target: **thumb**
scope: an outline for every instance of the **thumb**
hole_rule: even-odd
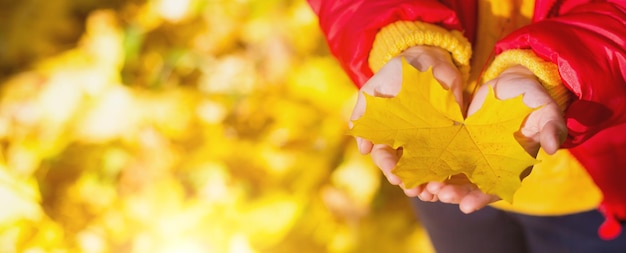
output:
[[[543,127],[540,133],[540,144],[543,149],[547,153],[551,155],[555,153],[559,149],[560,145],[564,142],[567,136],[567,129],[564,123],[560,120],[551,120],[546,122]]]
[[[352,129],[354,125],[354,121],[362,117],[365,111],[365,98],[362,91],[360,91],[354,108],[350,118],[349,124],[349,128]],[[371,151],[373,144],[369,141],[360,137],[356,136],[355,138],[357,143],[357,148],[361,154],[367,154]]]
[[[462,111],[465,111],[465,108],[463,98],[462,80],[460,72],[453,64],[446,62],[440,62],[437,64],[433,65],[432,72],[433,70],[433,75],[437,81],[439,81],[445,89],[451,90],[455,97],[456,101],[461,107]]]
[[[396,57],[389,62],[377,73],[373,76],[363,85],[359,91],[356,103],[350,117],[349,127],[353,128],[354,121],[360,118],[365,114],[366,108],[365,92],[369,95],[380,97],[393,97],[399,92],[401,85],[401,59]],[[356,137],[356,140],[359,152],[366,155],[372,151],[373,144],[372,142],[360,137]]]

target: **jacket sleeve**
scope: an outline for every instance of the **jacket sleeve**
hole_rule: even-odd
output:
[[[556,1],[563,8],[567,7],[572,9],[564,13],[556,8],[537,8],[540,15],[535,17],[536,22],[511,34],[499,42],[496,46],[496,54],[511,49],[530,49],[538,56],[557,65],[560,76],[565,87],[574,94],[577,99],[571,103],[566,111],[566,116],[570,135],[564,145],[568,147],[576,146],[603,129],[626,122],[626,7],[611,3],[596,3],[582,4],[575,7],[565,4],[570,1]]]
[[[626,147],[626,80],[626,1],[604,1],[568,0],[547,1],[537,0],[533,23],[509,35],[496,45],[496,54],[515,50],[532,50],[534,54],[556,66],[563,85],[575,97],[565,110],[565,114],[569,135],[563,147],[569,148],[571,152],[585,168],[603,193],[603,201],[599,210],[604,212],[606,219],[599,231],[601,237],[608,239],[617,236],[621,231],[620,221],[626,221]]]
[[[463,11],[456,11],[461,9],[461,0],[454,1],[450,0],[446,1],[424,0],[420,1],[410,0],[388,0],[384,1],[368,0],[309,0],[309,3],[318,16],[321,28],[325,36],[331,52],[339,61],[341,65],[356,85],[360,87],[374,74],[367,61],[377,33],[384,27],[397,21],[417,21],[437,25],[450,30],[462,31],[470,39],[474,32],[475,8],[464,7]],[[475,6],[473,3],[466,6]]]

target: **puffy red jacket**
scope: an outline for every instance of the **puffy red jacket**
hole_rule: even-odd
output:
[[[626,221],[626,0],[601,1],[585,0],[536,0],[532,23],[507,35],[496,44],[495,54],[511,49],[530,49],[538,56],[557,65],[562,82],[577,97],[565,111],[569,135],[563,147],[568,148],[585,168],[603,193],[603,200],[600,209],[605,215],[606,221],[600,229],[600,235],[609,238],[619,233],[620,229],[619,221]],[[388,0],[384,1],[352,0],[309,0],[310,4],[319,17],[320,25],[326,37],[330,50],[359,88],[374,74],[368,65],[368,56],[377,32],[383,27],[393,22],[402,20],[427,22],[447,28],[462,31],[470,42],[475,37],[477,8],[475,0]]]

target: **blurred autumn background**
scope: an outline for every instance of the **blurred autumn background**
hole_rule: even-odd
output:
[[[348,118],[357,92],[327,50],[315,16],[304,0],[134,0],[130,1],[72,0],[0,0],[0,225],[0,252],[213,252],[236,253],[273,252],[431,252],[427,239],[401,191],[387,184],[367,157],[357,153],[353,139],[346,135]]]

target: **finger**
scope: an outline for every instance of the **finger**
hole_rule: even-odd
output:
[[[431,66],[434,78],[445,88],[452,91],[458,104],[459,104],[464,111],[462,83],[461,73],[452,61],[451,54],[447,51],[438,47],[422,46],[408,48],[402,54],[412,66],[422,72],[427,71]]]
[[[567,127],[563,116],[561,110],[556,103],[550,98],[551,102],[545,105],[541,110],[541,116],[537,128],[541,130],[538,132],[539,137],[538,141],[543,149],[549,154],[554,154],[565,140],[567,136]]]
[[[551,101],[538,110],[530,114],[520,132],[532,142],[536,143],[531,145],[537,147],[533,150],[537,152],[540,146],[549,154],[554,154],[558,149],[567,136],[567,129],[564,118],[560,109],[556,103],[550,99]]]
[[[431,196],[429,200],[423,200],[425,201],[434,202],[438,202],[439,200],[438,195],[434,194],[432,194],[432,198]]]
[[[394,149],[387,145],[379,144],[374,144],[371,150],[371,156],[375,165],[380,168],[383,173],[389,182],[393,185],[398,185],[402,182],[399,177],[392,173],[392,171],[395,167],[399,159],[398,152]]]
[[[413,66],[417,69],[422,72],[426,71],[429,67],[433,66],[440,58],[445,59],[451,62],[451,58],[449,53],[441,48],[426,46],[420,46],[416,47],[412,47],[406,50],[401,55],[407,60],[409,64]]]
[[[459,203],[459,209],[464,213],[468,214],[483,208],[489,204],[499,200],[499,199],[496,195],[488,194],[483,193],[480,189],[475,189],[467,194]]]
[[[425,201],[431,202],[436,201],[437,197],[437,195],[432,194],[427,191],[421,191],[417,196],[420,200]],[[410,188],[409,190],[405,190],[405,195],[406,193],[408,197],[407,191],[410,191]]]
[[[358,98],[352,113],[350,117],[349,128],[352,129],[354,125],[353,122],[358,119],[364,114],[365,110],[365,98],[362,92],[359,92]],[[367,154],[371,151],[373,144],[369,141],[361,137],[355,137],[357,144],[358,151],[362,154]]]
[[[355,106],[350,117],[349,127],[352,128],[353,126],[353,121],[354,121],[360,118],[365,112],[366,106],[366,102],[363,89],[359,92]]]
[[[433,75],[436,80],[445,88],[452,91],[455,97],[457,103],[462,107],[462,111],[464,111],[463,96],[463,92],[461,82],[462,80],[460,72],[452,63],[444,62],[437,62],[433,67]]]
[[[401,60],[397,58],[392,60],[387,64],[375,75],[365,83],[358,94],[355,106],[350,117],[349,127],[353,128],[353,122],[363,116],[366,110],[366,103],[365,94],[381,97],[393,97],[399,92],[401,85]],[[361,154],[366,154],[370,153],[373,147],[372,142],[358,136],[356,139],[358,149]]]
[[[411,190],[410,194],[411,193],[415,193],[415,196],[419,196],[425,189],[425,184],[420,185],[416,187],[410,189],[406,189],[404,183],[402,183],[399,185],[401,189],[402,188],[405,194],[405,195],[410,196],[407,194],[407,190]]]
[[[403,189],[405,195],[409,197],[417,197],[421,200],[425,201],[429,201],[432,199],[432,195],[429,196],[427,192],[424,191],[419,189],[416,187],[417,188]]]
[[[469,184],[454,185],[448,184],[441,188],[437,195],[440,201],[446,203],[457,204],[468,194],[472,191],[476,189],[475,185],[467,183]]]
[[[468,106],[467,115],[470,116],[472,115],[480,109],[486,98],[489,90],[489,86],[493,85],[494,81],[490,81],[480,86],[473,96],[472,100]]]
[[[426,190],[433,194],[437,195],[440,191],[446,184],[442,182],[430,182],[426,184],[425,189]]]
[[[358,137],[355,137],[357,143],[357,147],[360,153],[364,155],[370,153],[373,147],[373,143],[372,142],[365,139],[357,136]]]
[[[439,199],[438,194],[440,190],[445,184],[446,183],[438,182],[429,182],[424,185],[424,188],[421,199],[427,201],[434,202],[439,201]]]
[[[494,79],[493,85],[496,97],[501,100],[511,99],[521,95],[523,95],[522,101],[530,108],[536,108],[551,103],[552,99],[546,90],[536,78],[532,72],[521,73],[504,76]]]
[[[367,81],[361,89],[364,92],[370,95],[378,97],[395,97],[399,92],[401,88],[402,82],[402,62],[400,57],[396,57],[391,60],[373,76]]]
[[[418,197],[420,200],[432,202],[437,201],[437,196],[426,191],[425,188],[426,184],[423,184],[416,187],[407,189],[403,183],[399,185],[403,190],[406,196],[411,197]]]
[[[536,108],[551,103],[552,101],[551,97],[546,92],[544,87],[539,83],[533,79],[527,79],[516,77],[501,77],[489,81],[479,87],[471,102],[470,106],[468,109],[468,115],[471,115],[480,109],[486,98],[489,91],[489,87],[493,88],[496,98],[500,100],[504,100],[514,98],[523,94],[522,102],[530,108]]]
[[[554,154],[559,148],[567,136],[567,129],[565,125],[562,120],[554,120],[546,122],[543,127],[540,133],[540,143],[542,148],[549,154]]]

